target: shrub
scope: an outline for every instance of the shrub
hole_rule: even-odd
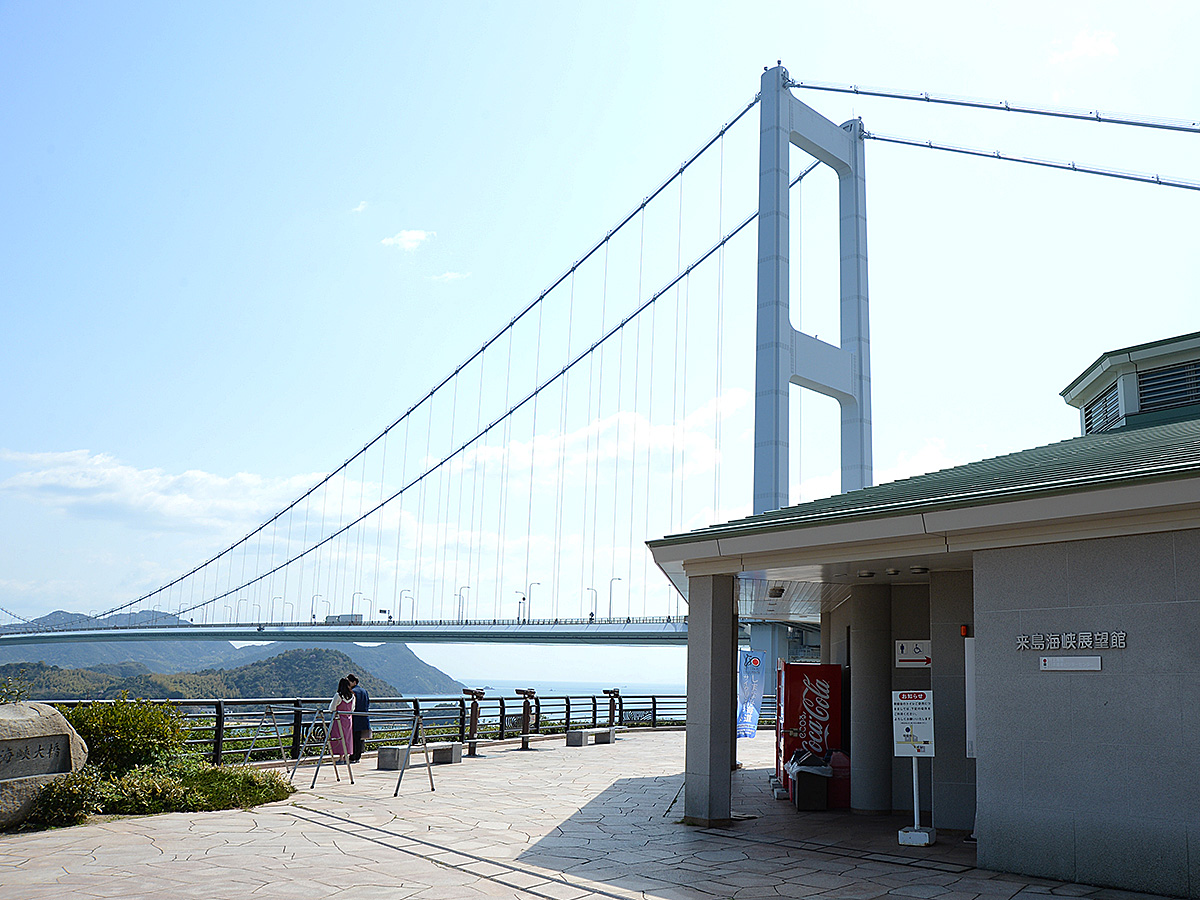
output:
[[[40,792],[27,822],[31,824],[45,826],[61,826],[81,823],[90,815],[101,811],[105,804],[108,784],[102,773],[95,766],[87,765],[80,769],[49,782]]]
[[[103,812],[122,815],[154,814],[181,810],[186,807],[188,792],[178,775],[168,767],[139,767],[109,782],[103,804]]]
[[[187,810],[192,811],[222,810],[237,807],[245,808],[284,799],[296,790],[279,772],[259,770],[241,766],[212,766],[201,760],[195,760],[176,768],[182,783],[187,790]]]
[[[134,769],[159,763],[179,754],[183,749],[184,735],[178,711],[168,704],[155,704],[142,700],[132,701],[124,694],[117,700],[65,708],[60,710],[86,743],[89,751],[89,762],[105,772],[120,776]]]

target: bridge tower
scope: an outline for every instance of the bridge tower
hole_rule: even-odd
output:
[[[839,127],[791,95],[787,70],[777,65],[762,74],[758,237],[756,386],[753,509],[755,514],[789,506],[789,390],[792,383],[837,399],[841,409],[841,487],[844,492],[872,485],[872,462],[864,153],[861,120],[852,119]],[[790,282],[789,150],[792,143],[835,170],[839,183],[840,309],[840,348],[793,329],[789,318]]]

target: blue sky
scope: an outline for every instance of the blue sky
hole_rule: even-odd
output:
[[[1200,14],[1188,3],[920,4],[547,4],[205,4],[0,2],[0,304],[0,606],[29,617],[57,608],[98,610],[135,595],[206,558],[347,458],[528,302],[754,95],[762,68],[781,58],[794,77],[1197,120],[1200,95],[1193,62]],[[1071,437],[1078,420],[1056,393],[1102,351],[1197,329],[1196,194],[878,144],[867,145],[876,472],[880,481]],[[800,98],[836,121],[862,115],[868,130],[1198,180],[1196,137],[800,91]],[[651,664],[667,683],[682,680],[682,653],[416,649],[456,677],[534,677],[546,665],[610,677]],[[824,228],[804,221],[806,297],[825,290]],[[832,465],[815,446],[801,497],[828,492]],[[830,310],[813,303],[799,313],[804,329],[829,338],[836,329]],[[730,176],[729,218],[754,204]],[[821,204],[829,187],[816,181],[803,202]],[[752,282],[729,290],[751,304]]]

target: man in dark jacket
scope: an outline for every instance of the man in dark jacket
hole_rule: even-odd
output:
[[[370,700],[367,690],[360,686],[357,676],[352,673],[346,676],[351,686],[355,701],[352,719],[353,749],[350,759],[350,763],[357,763],[361,757],[366,740],[370,734],[370,728],[368,712]]]

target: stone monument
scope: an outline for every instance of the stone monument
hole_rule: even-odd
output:
[[[22,822],[28,816],[43,786],[60,775],[77,770],[85,764],[88,751],[85,743],[59,711],[49,704],[34,702],[0,704],[0,829]]]

